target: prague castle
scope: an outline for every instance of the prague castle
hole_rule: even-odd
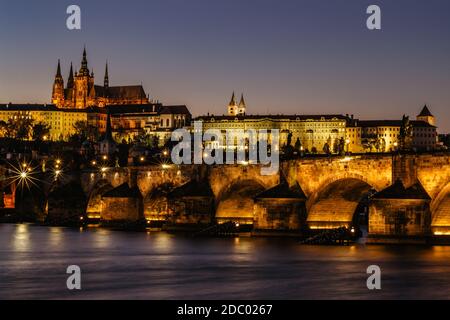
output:
[[[94,106],[103,107],[107,105],[142,104],[150,103],[142,85],[124,86],[109,86],[108,64],[106,64],[103,86],[94,84],[94,72],[89,71],[86,50],[84,48],[81,64],[81,68],[74,75],[72,63],[71,65],[68,80],[65,88],[64,81],[61,72],[60,62],[58,61],[57,70],[53,86],[52,97],[52,103],[59,108],[78,109],[83,109]]]
[[[9,135],[3,129],[14,126],[22,120],[27,120],[31,125],[44,124],[49,125],[49,133],[40,138],[56,141],[68,141],[70,137],[76,133],[76,126],[80,122],[97,129],[100,134],[104,134],[107,126],[107,116],[109,112],[113,136],[119,141],[131,141],[138,135],[147,134],[158,138],[158,143],[164,144],[173,129],[191,125],[191,114],[185,105],[167,106],[155,101],[150,101],[141,85],[127,86],[109,86],[108,64],[106,64],[103,86],[96,85],[94,81],[94,73],[89,69],[86,51],[84,48],[80,70],[74,73],[74,69],[71,64],[68,79],[66,85],[62,76],[60,61],[58,63],[52,91],[51,104],[16,104],[12,103],[0,104],[0,137]],[[23,138],[27,141],[33,137],[30,130],[28,136]]]
[[[400,137],[403,124],[403,120],[376,120],[362,121],[355,119],[353,115],[331,114],[304,115],[300,114],[282,115],[257,115],[247,114],[247,107],[242,94],[240,104],[236,103],[234,92],[227,107],[228,115],[211,115],[201,116],[194,119],[202,122],[203,130],[214,129],[220,130],[224,135],[223,139],[226,140],[225,133],[227,129],[245,130],[276,129],[280,132],[280,146],[297,145],[306,153],[336,153],[339,148],[343,151],[353,153],[380,152],[392,152],[398,150],[400,143]],[[436,120],[426,105],[415,120],[405,119],[410,129],[412,150],[424,150],[428,151],[435,150],[438,146]],[[270,131],[268,137],[271,142]]]

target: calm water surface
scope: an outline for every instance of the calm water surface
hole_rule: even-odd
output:
[[[7,299],[169,299],[354,299],[362,298],[375,299],[450,298],[450,247],[404,247],[356,245],[345,247],[300,245],[294,240],[250,238],[230,239],[194,239],[162,233],[126,233],[99,229],[84,231],[62,228],[50,228],[23,224],[19,225],[0,224],[0,298]],[[78,265],[82,268],[82,290],[75,292],[66,289],[66,267],[73,264]],[[382,270],[382,291],[369,291],[366,286],[366,267],[372,264],[378,264]]]

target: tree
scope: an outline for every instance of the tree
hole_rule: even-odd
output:
[[[46,139],[44,137],[48,136],[50,132],[50,126],[42,122],[38,122],[32,126],[32,136],[33,140],[37,141],[41,141]]]
[[[9,118],[5,128],[6,134],[7,137],[16,139],[25,140],[29,139],[31,135],[33,123],[33,119],[29,116],[25,114],[19,112],[13,116],[14,117]]]
[[[134,138],[134,141],[138,143],[142,144],[146,146],[149,146],[151,143],[151,136],[148,134],[147,134],[145,130],[141,128],[138,133]]]
[[[6,122],[4,121],[0,121],[0,136],[3,137],[8,137],[8,127]]]
[[[408,116],[403,115],[401,129],[400,127],[399,144],[399,149],[402,151],[406,151],[410,149],[412,144],[412,126],[411,124]]]
[[[75,135],[71,138],[73,139],[81,141],[89,140],[90,141],[94,141],[98,140],[99,136],[99,132],[98,127],[91,125],[86,121],[77,121],[73,126],[75,130]]]

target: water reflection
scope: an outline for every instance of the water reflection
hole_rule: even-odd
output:
[[[450,247],[404,247],[366,246],[359,244],[351,246],[304,246],[291,239],[237,238],[224,239],[192,238],[161,233],[130,233],[88,228],[81,232],[77,229],[39,227],[30,225],[0,225],[0,267],[2,280],[0,284],[0,298],[70,298],[74,297],[65,288],[65,270],[69,264],[78,264],[83,272],[83,289],[77,298],[152,299],[347,299],[355,298],[374,299],[450,298]],[[366,290],[367,267],[373,264],[379,265],[382,271],[382,290],[378,292]]]
[[[49,237],[48,242],[49,246],[48,250],[58,249],[62,249],[64,246],[64,242],[62,241],[63,237],[63,232],[61,228],[57,227],[50,227],[49,230]]]
[[[90,243],[93,249],[105,249],[110,247],[111,245],[111,233],[112,231],[104,229],[92,229],[91,236],[92,234]]]
[[[30,240],[29,225],[27,224],[20,224],[15,226],[15,229],[13,235],[12,233],[13,238],[13,242],[14,250],[17,252],[24,252],[30,249]]]

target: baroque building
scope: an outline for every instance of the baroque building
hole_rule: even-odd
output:
[[[277,129],[280,135],[279,147],[288,145],[299,146],[304,153],[374,153],[392,152],[400,149],[401,139],[401,130],[404,125],[403,120],[356,120],[353,115],[344,115],[338,114],[322,115],[251,115],[246,113],[246,106],[242,95],[241,102],[237,105],[234,93],[228,106],[228,115],[209,115],[197,117],[195,120],[202,122],[203,130],[218,129],[223,133],[223,141],[226,142],[226,129],[243,130],[255,130],[268,129],[268,141],[272,144],[272,136],[270,130]],[[422,110],[415,120],[408,120],[410,130],[411,150],[416,151],[432,151],[438,147],[436,122],[428,107],[424,106]],[[206,143],[211,146],[224,148],[227,146],[218,146],[216,141]]]
[[[94,72],[89,70],[87,58],[86,50],[84,48],[80,71],[74,73],[72,63],[71,65],[68,79],[66,87],[64,85],[64,80],[62,76],[60,61],[58,61],[57,70],[53,86],[52,97],[51,101],[57,108],[82,109],[94,106],[103,107],[107,105],[138,104],[144,104],[149,102],[148,98],[142,86],[143,85],[121,86],[109,86],[108,64],[106,64],[103,86],[96,85],[94,81]]]

